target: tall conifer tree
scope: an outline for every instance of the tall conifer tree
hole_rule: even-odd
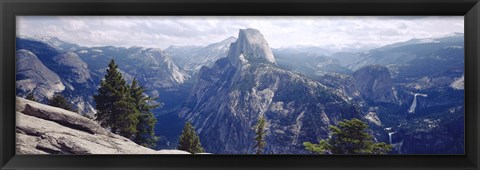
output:
[[[130,139],[134,139],[134,138],[138,131],[137,128],[139,122],[138,118],[139,118],[140,113],[136,108],[135,102],[134,98],[130,95],[130,89],[127,84],[126,86],[125,84],[125,88],[121,88],[119,92],[118,92],[120,96],[119,100],[114,102],[114,108],[113,112],[117,113],[117,117],[113,118],[117,120],[115,120],[117,129],[119,134]]]
[[[155,134],[154,127],[157,121],[154,114],[150,111],[160,105],[153,105],[148,103],[154,100],[154,99],[148,96],[145,96],[144,93],[146,90],[138,84],[137,80],[134,78],[130,87],[130,92],[132,97],[133,97],[136,108],[139,112],[139,122],[137,126],[137,132],[134,140],[136,143],[149,148],[155,148],[158,138]]]
[[[118,100],[117,92],[121,87],[123,79],[121,73],[117,70],[118,66],[113,59],[112,59],[108,66],[107,71],[106,69],[106,74],[100,83],[100,87],[98,90],[98,94],[93,96],[95,101],[97,113],[96,114],[96,120],[103,126],[101,127],[110,128],[112,132],[116,133],[117,129],[114,118],[118,114],[113,112],[114,108],[114,101]]]
[[[180,140],[177,149],[182,150],[189,152],[193,154],[197,153],[201,153],[205,151],[201,145],[200,140],[197,134],[196,133],[194,128],[190,122],[186,122],[184,128],[180,137]]]
[[[129,87],[126,82],[121,73],[117,70],[118,66],[113,59],[109,63],[104,79],[102,79],[100,83],[100,87],[98,90],[98,94],[94,96],[97,112],[96,119],[103,127],[110,128],[113,133],[117,133],[123,136],[132,139],[137,132],[137,128],[139,111],[135,107],[134,100],[130,93]]]

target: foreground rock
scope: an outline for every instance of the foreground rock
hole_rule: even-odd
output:
[[[95,122],[89,119],[72,112],[57,108],[41,104],[17,97],[16,112],[17,119],[16,136],[16,146],[17,154],[189,154],[188,152],[177,150],[161,150],[157,151],[138,145],[126,138],[112,133],[105,129]]]

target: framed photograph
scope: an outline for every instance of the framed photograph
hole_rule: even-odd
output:
[[[37,1],[1,1],[1,65],[0,164],[2,169],[50,169],[54,168],[101,169],[274,169],[479,169],[479,73],[480,7],[477,0],[459,2],[451,0],[429,1],[310,1],[217,1],[213,0],[198,2],[189,0],[169,1],[155,0],[135,1],[126,0],[102,1]]]

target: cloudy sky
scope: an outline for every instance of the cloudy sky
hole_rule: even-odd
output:
[[[89,47],[111,45],[125,47],[138,46],[160,48],[164,49],[171,45],[205,45],[223,40],[231,36],[237,37],[239,29],[248,28],[254,28],[259,30],[273,48],[303,45],[326,46],[342,46],[359,43],[368,45],[379,46],[407,40],[414,38],[423,38],[436,37],[457,32],[464,33],[464,23],[463,16],[431,17],[401,16],[362,16],[354,16],[350,17],[336,16],[287,17],[283,16],[241,17],[223,16],[219,17],[191,16],[153,16],[149,17],[139,16],[134,17],[118,16],[23,16],[17,18],[17,35],[34,37],[53,36],[65,41]]]

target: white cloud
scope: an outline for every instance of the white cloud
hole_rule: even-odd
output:
[[[302,17],[292,16],[288,17],[282,16],[264,16],[260,17],[238,16],[157,16],[142,17],[138,16],[23,16],[17,18],[17,34],[31,36],[54,36],[66,41],[86,46],[104,46],[108,45],[129,47],[134,46],[154,47],[165,48],[171,45],[205,45],[222,40],[230,36],[237,36],[239,28],[255,28],[260,30],[272,47],[278,47],[298,45],[315,45],[319,46],[334,45],[341,46],[347,44],[360,43],[365,44],[384,45],[396,42],[408,40],[412,38],[423,38],[439,36],[457,32],[464,32],[463,16],[428,17],[379,16],[308,16]]]

